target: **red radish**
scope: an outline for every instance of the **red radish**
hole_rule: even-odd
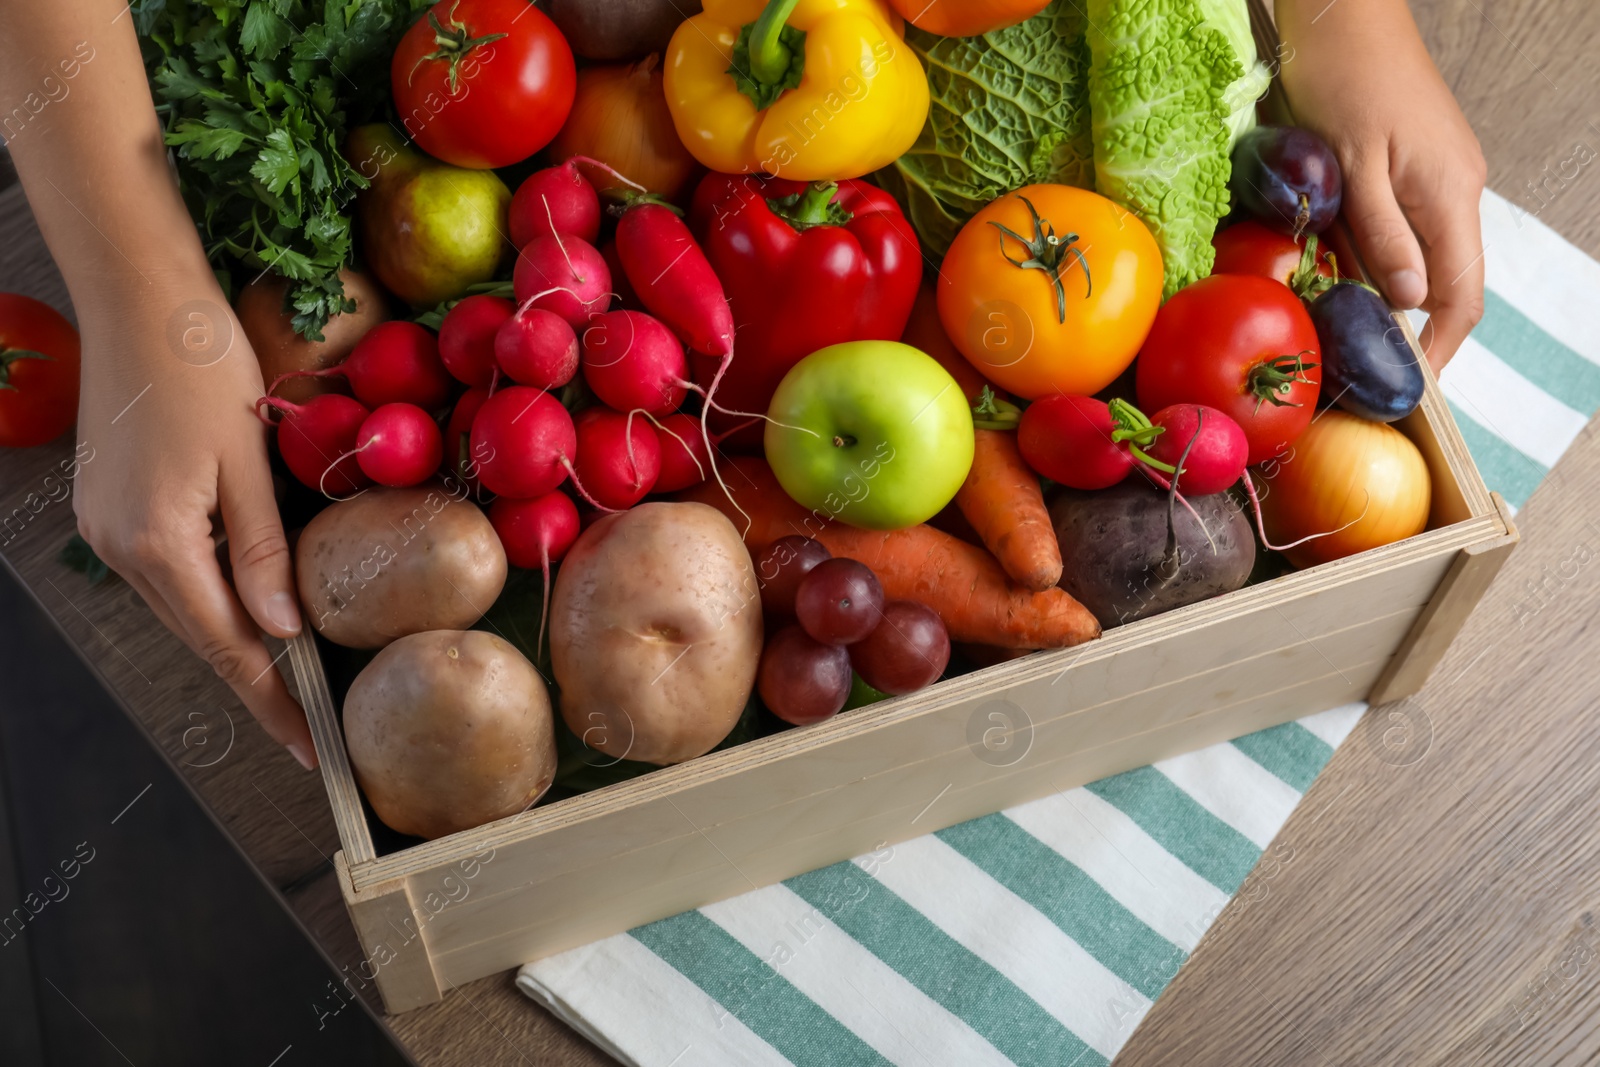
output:
[[[687,390],[688,365],[681,343],[658,318],[636,311],[614,311],[596,317],[582,335],[582,363],[585,380],[600,401],[619,411],[642,411],[655,415],[669,414],[682,404]]]
[[[652,491],[656,493],[676,492],[701,483],[710,475],[710,463],[697,417],[679,413],[666,416],[654,425],[660,453],[660,471]]]
[[[525,386],[511,386],[495,393],[485,401],[474,419],[471,434],[471,451],[482,486],[497,495],[529,499],[554,491],[567,477],[578,448],[573,421],[565,408],[549,392]]]
[[[454,406],[444,434],[443,447],[443,468],[449,475],[459,478],[475,491],[478,487],[476,463],[471,454],[471,429],[476,415],[490,395],[487,388],[473,388],[463,393]]]
[[[1162,434],[1139,411],[1119,399],[1108,405],[1092,397],[1057,395],[1036,400],[1023,413],[1018,428],[1017,446],[1030,467],[1044,477],[1074,489],[1087,490],[1104,489],[1119,483],[1133,470],[1135,458],[1156,469],[1172,473],[1173,467],[1149,456],[1142,450]]]
[[[360,426],[354,451],[362,471],[377,484],[398,488],[417,485],[436,473],[442,460],[442,443],[438,425],[427,412],[413,404],[391,403],[376,408]]]
[[[610,271],[603,257],[593,245],[577,237],[554,235],[535,238],[519,252],[514,271],[513,288],[519,305],[545,309],[558,314],[576,329],[585,325],[591,316],[607,310],[612,296]]]
[[[513,315],[515,307],[508,299],[485,294],[465,297],[444,316],[438,335],[439,355],[447,371],[459,381],[471,386],[489,386],[496,370],[495,353],[495,339],[497,332]]]
[[[511,379],[520,384],[548,390],[559,388],[572,380],[580,366],[580,350],[578,338],[569,322],[554,312],[534,307],[525,307],[510,318],[497,332],[494,339],[494,356],[501,370]]]
[[[513,246],[520,249],[539,236],[570,235],[590,243],[597,239],[601,225],[601,208],[598,195],[592,184],[579,172],[572,159],[563,164],[535,172],[520,184],[511,201],[508,218],[510,235]]]
[[[735,325],[723,286],[697,242],[675,208],[652,196],[635,196],[621,214],[616,233],[617,250],[628,281],[646,309],[664,321],[693,350],[722,360],[733,353]]]
[[[511,564],[520,568],[541,570],[543,577],[543,604],[536,653],[543,645],[551,587],[550,565],[561,560],[580,534],[579,513],[569,497],[557,491],[530,500],[520,500],[504,497],[497,498],[489,509],[488,515]]]
[[[1179,491],[1195,497],[1225,491],[1243,478],[1247,463],[1248,441],[1244,431],[1234,419],[1219,410],[1198,404],[1176,404],[1162,409],[1151,416],[1151,423],[1165,430],[1147,449],[1149,456],[1175,468],[1185,448],[1193,443],[1177,477]]]
[[[296,371],[279,376],[268,389],[269,395],[278,383],[290,378],[340,376],[347,378],[355,397],[370,408],[397,402],[414,404],[429,411],[437,409],[449,399],[454,382],[440,358],[438,344],[433,334],[418,324],[402,320],[392,320],[377,324],[365,334],[342,363],[319,371]]]
[[[358,434],[370,411],[358,401],[342,394],[322,394],[301,405],[270,396],[261,398],[256,404],[258,415],[270,423],[261,407],[266,406],[278,411],[282,417],[276,427],[277,445],[285,464],[296,479],[308,487],[339,495],[354,493],[372,483],[351,453],[356,447]]]
[[[661,457],[657,439],[648,420],[601,407],[592,407],[581,412],[575,423],[577,438],[577,475],[592,503],[603,509],[619,511],[633,506],[652,490],[660,473]]]

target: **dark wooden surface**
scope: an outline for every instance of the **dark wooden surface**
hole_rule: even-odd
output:
[[[1396,707],[1431,728],[1432,749],[1402,768],[1378,760],[1360,732],[1390,725],[1371,716],[1337,755],[1281,836],[1298,857],[1264,886],[1231,906],[1136,1033],[1118,1064],[1592,1063],[1600,1036],[1592,1018],[1600,942],[1587,909],[1597,897],[1595,767],[1600,765],[1600,733],[1590,727],[1600,645],[1592,624],[1600,572],[1586,570],[1532,632],[1515,628],[1511,612],[1521,585],[1588,535],[1584,504],[1600,497],[1600,439],[1591,427],[1520,517],[1525,540],[1433,683],[1419,698]],[[53,503],[0,552],[218,824],[271,885],[336,968],[353,967],[360,955],[326,863],[337,843],[320,783],[270,743],[216,679],[160,627],[124,585],[91,589],[54,559],[72,527],[70,503]],[[1492,185],[1593,255],[1600,255],[1600,182],[1590,168],[1546,205],[1524,190],[1583,143],[1600,147],[1600,71],[1591,60],[1600,42],[1600,10],[1587,0],[1413,0],[1420,25],[1484,144]],[[414,1060],[426,1065],[599,1064],[610,1061],[515,991],[509,974],[473,982],[435,1006],[386,1021]],[[30,291],[65,307],[64,295],[32,243],[24,204],[0,193],[0,289]],[[0,456],[0,516],[21,505],[69,449],[64,445]],[[230,714],[236,734],[224,759],[198,742],[220,737]]]

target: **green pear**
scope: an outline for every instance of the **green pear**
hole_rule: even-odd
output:
[[[356,196],[357,216],[365,265],[389,291],[414,306],[429,307],[459,295],[472,285],[491,280],[509,247],[506,235],[510,190],[492,171],[463,169],[440,162],[409,147],[388,125],[376,124],[353,129],[346,144],[347,157],[371,185]]]

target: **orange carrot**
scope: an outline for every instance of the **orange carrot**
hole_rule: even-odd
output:
[[[1012,431],[981,429],[975,431],[975,457],[967,478],[954,502],[1012,580],[1032,591],[1046,591],[1058,583],[1064,570],[1058,542],[1042,496],[1038,476],[1023,462]],[[988,382],[952,345],[938,317],[934,287],[924,282],[902,341],[925,351],[950,373],[971,404],[977,402]],[[1007,399],[996,390],[992,390],[1001,401]]]
[[[953,641],[1020,649],[1068,647],[1099,636],[1099,624],[1083,606],[1059,587],[1033,593],[1013,586],[994,558],[982,549],[926,525],[891,531],[871,531],[851,527],[821,512],[809,512],[786,495],[764,460],[744,455],[724,464],[723,476],[734,498],[750,519],[740,514],[719,487],[707,482],[686,491],[678,498],[716,506],[743,533],[746,544],[754,554],[781,537],[792,534],[815,537],[836,556],[854,559],[874,569],[888,598],[920,601],[943,618]]]
[[[970,472],[954,501],[1012,580],[1027,589],[1042,592],[1059,584],[1064,567],[1056,534],[1042,497],[1038,476],[1023,462],[1013,431],[977,430],[975,434],[975,456]]]

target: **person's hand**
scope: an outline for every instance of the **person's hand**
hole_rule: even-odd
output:
[[[1296,123],[1315,132],[1330,144],[1344,171],[1344,213],[1369,272],[1392,303],[1403,308],[1420,307],[1431,315],[1420,341],[1432,368],[1441,370],[1482,315],[1484,274],[1479,208],[1487,170],[1478,141],[1429,56],[1405,4],[1399,0],[1279,0],[1277,18],[1285,46],[1281,76]]]
[[[211,665],[267,730],[309,769],[316,763],[305,715],[289,693],[259,633],[290,638],[301,629],[287,544],[275,501],[262,424],[252,410],[263,389],[257,361],[213,277],[203,267],[108,286],[89,306],[78,306],[85,357],[77,434],[95,457],[82,466],[74,499],[80,533],[101,558],[138,591],[162,622]],[[225,580],[215,551],[220,530],[225,530],[234,587]]]

